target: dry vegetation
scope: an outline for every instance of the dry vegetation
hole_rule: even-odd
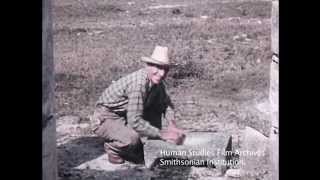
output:
[[[178,125],[189,130],[236,131],[246,126],[251,126],[268,136],[269,126],[268,115],[263,107],[268,98],[269,70],[269,65],[271,57],[270,42],[270,22],[271,2],[259,0],[252,1],[236,0],[203,0],[199,1],[183,0],[134,0],[130,1],[118,0],[54,0],[53,16],[54,20],[54,49],[56,80],[55,96],[55,110],[57,118],[69,115],[80,117],[76,123],[88,122],[89,117],[93,111],[94,104],[102,92],[111,82],[143,66],[140,57],[150,55],[155,45],[161,45],[168,46],[171,51],[171,59],[176,65],[170,72],[167,80],[169,91],[181,115],[178,120]],[[60,158],[60,175],[67,179],[77,176],[68,175],[73,160],[61,153]],[[58,140],[60,152],[66,147],[60,144],[66,143],[75,137],[80,137],[90,135],[87,129],[75,136],[71,131],[61,143],[59,139],[63,137],[58,129]],[[175,5],[173,8],[159,5]],[[58,120],[58,124],[64,124]]]

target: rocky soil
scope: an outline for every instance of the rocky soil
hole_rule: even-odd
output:
[[[155,45],[161,45],[168,46],[171,51],[171,59],[177,66],[169,72],[168,80],[168,89],[180,115],[177,121],[179,127],[192,131],[224,131],[236,134],[246,126],[253,127],[268,137],[270,125],[268,107],[269,65],[271,61],[270,34],[270,24],[271,2],[262,0],[202,0],[198,1],[186,0],[134,0],[130,1],[120,0],[53,0],[53,13],[55,76],[55,109],[57,121],[57,139],[59,175],[61,180],[92,179],[221,179],[215,169],[199,167],[158,167],[151,171],[141,166],[128,163],[121,165],[112,165],[108,163],[102,148],[103,140],[93,136],[90,130],[90,117],[93,111],[94,104],[102,92],[111,82],[143,66],[140,57],[150,55]],[[265,169],[265,174],[256,175],[255,179],[267,179],[269,169]]]

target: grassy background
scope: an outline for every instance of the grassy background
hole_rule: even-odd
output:
[[[246,126],[252,127],[268,136],[270,127],[269,116],[267,110],[269,83],[269,66],[271,59],[270,36],[271,32],[270,27],[271,1],[257,0],[138,0],[127,1],[123,0],[54,0],[53,13],[55,76],[55,110],[58,124],[68,124],[63,116],[71,115],[81,118],[77,123],[87,122],[94,109],[94,105],[104,89],[113,81],[144,66],[140,59],[144,56],[150,56],[156,45],[168,46],[170,50],[170,59],[177,65],[169,71],[167,80],[168,89],[180,115],[177,121],[178,126],[188,130],[230,131],[235,133]],[[60,155],[59,168],[60,176],[70,175],[70,169],[66,165],[71,164],[75,159],[68,159],[68,155],[64,156]],[[159,177],[173,177],[174,170],[161,175],[160,170]],[[69,141],[75,136],[71,131],[63,134],[69,134],[65,141]],[[79,136],[87,136],[89,131],[83,131]],[[65,147],[60,146],[59,153],[63,153]],[[58,126],[58,141],[60,136]]]

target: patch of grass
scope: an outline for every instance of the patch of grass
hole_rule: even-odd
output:
[[[226,98],[230,98],[242,92],[242,88],[252,89],[260,92],[262,88],[266,88],[265,83],[268,79],[268,70],[259,68],[268,66],[270,58],[270,26],[264,22],[260,24],[254,23],[242,24],[238,22],[232,22],[227,19],[220,21],[211,17],[223,18],[230,17],[252,18],[250,17],[268,18],[269,14],[265,13],[270,6],[260,2],[251,6],[241,3],[225,4],[208,1],[206,6],[200,6],[196,3],[192,6],[181,7],[173,9],[147,10],[148,5],[139,4],[139,8],[129,7],[125,1],[118,2],[110,6],[104,2],[99,3],[95,0],[88,9],[99,9],[95,16],[91,14],[96,22],[111,20],[107,23],[117,23],[104,29],[97,35],[89,35],[90,27],[72,27],[67,24],[54,34],[55,46],[55,55],[57,78],[56,85],[56,104],[55,109],[58,114],[77,114],[85,118],[91,113],[98,98],[106,87],[113,81],[142,67],[141,56],[150,56],[155,45],[161,45],[168,46],[170,50],[170,58],[177,66],[170,70],[167,81],[170,91],[177,94],[181,92],[183,97],[182,89],[192,87],[200,92],[207,90],[209,95],[215,96],[219,93],[224,93]],[[76,10],[74,6],[68,6],[62,10],[88,17],[80,10]],[[68,17],[62,13],[55,19],[66,18],[71,21],[80,19],[87,20],[76,16]],[[261,71],[267,76],[248,76],[244,73],[251,71],[256,72]],[[117,8],[129,10],[133,17],[123,16],[124,13],[117,13]],[[236,40],[232,37],[244,34],[251,41]],[[198,17],[206,14],[210,19],[195,21],[189,19]],[[238,8],[243,9],[249,13],[243,16]],[[130,22],[137,25],[131,27],[123,26]],[[104,12],[105,10],[116,11],[111,13]],[[144,25],[140,22],[152,23],[149,25]],[[62,9],[57,8],[56,11],[61,13]],[[172,19],[172,17],[178,18],[178,21]],[[63,23],[66,21],[59,21],[55,23]],[[195,83],[204,85],[198,87]],[[262,11],[260,16],[258,11]]]
[[[204,73],[203,69],[204,70],[203,66],[201,66],[192,61],[189,61],[185,63],[187,64],[178,65],[171,71],[173,71],[171,74],[172,78],[175,79],[179,80],[180,79],[193,79],[191,78],[201,79],[201,78]]]

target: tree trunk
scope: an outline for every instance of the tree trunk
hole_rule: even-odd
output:
[[[279,57],[278,59],[279,51],[279,8],[278,1],[272,1],[271,33],[271,42],[272,40],[271,48],[274,54],[272,58],[270,69],[270,90],[269,95],[271,118],[271,125],[272,125],[270,133],[270,154],[272,178],[274,180],[279,180]]]
[[[53,94],[54,78],[53,49],[52,26],[51,4],[51,0],[43,0],[42,3],[42,66],[42,180],[57,180],[57,173],[56,150],[56,128],[55,119],[53,116]]]

